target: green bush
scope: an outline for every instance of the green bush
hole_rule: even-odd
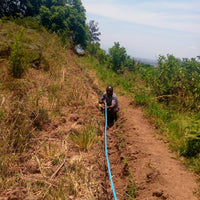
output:
[[[10,71],[13,77],[16,78],[21,78],[21,77],[23,73],[27,67],[26,54],[22,43],[22,39],[24,31],[23,28],[17,35],[15,39],[13,44],[10,44],[11,52],[11,56],[10,54],[9,60],[11,65],[10,66]]]
[[[185,148],[182,148],[182,150],[181,154],[186,157],[193,157],[199,154],[200,152],[200,122],[198,121],[194,121],[190,126],[186,127],[185,132],[185,145],[184,143]]]
[[[151,99],[150,95],[148,95],[144,92],[140,91],[142,92],[135,94],[135,100],[134,98],[135,105],[139,105],[146,106],[150,104]]]

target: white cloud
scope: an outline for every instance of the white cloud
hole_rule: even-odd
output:
[[[197,47],[193,45],[188,47],[188,48],[192,50],[198,50],[198,47]]]
[[[111,47],[115,41],[117,41],[126,48],[129,55],[136,57],[154,58],[160,54],[165,55],[169,53],[179,57],[196,57],[200,51],[200,11],[199,13],[200,4],[200,0],[155,0],[151,1],[147,0],[100,0],[82,0],[83,4],[87,11],[87,15],[99,23],[101,34],[101,46],[106,49]]]
[[[115,3],[111,4],[114,1],[110,0],[107,0],[107,2],[103,1],[96,3],[94,1],[89,3],[85,3],[84,5],[88,13],[102,16],[110,18],[117,20],[146,25],[155,27],[160,28],[165,28],[180,31],[184,31],[200,34],[200,14],[195,14],[187,12],[185,14],[181,13],[177,14],[170,10],[166,10],[166,8],[171,8],[175,7],[176,9],[179,8],[179,11],[183,7],[186,9],[185,7],[192,9],[196,9],[196,3],[191,5],[187,3],[180,4],[174,3],[170,4],[166,2],[162,4],[158,4],[156,8],[158,10],[158,6],[165,7],[165,10],[156,11],[152,9],[155,5],[148,3],[132,5],[120,5]]]

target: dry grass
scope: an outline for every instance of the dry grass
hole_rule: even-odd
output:
[[[98,182],[94,181],[92,170],[86,165],[73,144],[69,138],[73,124],[78,124],[91,132],[94,136],[84,148],[89,149],[97,139],[98,125],[89,123],[96,113],[92,113],[90,107],[96,112],[93,106],[94,93],[88,83],[85,71],[77,65],[78,58],[69,50],[64,49],[60,44],[59,38],[55,35],[51,35],[46,32],[39,32],[29,29],[24,29],[20,42],[23,47],[29,63],[28,67],[23,73],[20,79],[13,78],[9,70],[11,63],[9,59],[10,52],[7,52],[7,57],[0,57],[0,160],[0,198],[4,197],[21,199],[26,197],[34,199],[94,199],[95,194],[102,192]],[[4,23],[0,20],[0,38],[2,39],[0,43],[0,52],[3,47],[7,48],[16,39],[16,33],[22,28],[11,22]],[[42,53],[42,59],[40,63],[31,63],[33,59],[32,56],[36,59],[38,48]],[[78,115],[80,121],[74,121],[69,118],[74,115]],[[53,178],[52,176],[63,162],[65,158],[66,160],[59,171]],[[77,155],[81,158],[72,162],[73,155]]]

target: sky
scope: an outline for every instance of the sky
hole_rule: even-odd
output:
[[[128,56],[129,55],[136,58],[142,58],[157,59],[159,55],[163,55],[172,54],[177,57],[182,58],[193,58],[200,55],[200,0],[82,0],[82,3],[86,10],[87,23],[88,21],[93,20],[98,23],[99,30],[101,34],[100,38],[101,48],[107,51],[114,45],[114,42],[119,42],[121,46],[126,48]]]

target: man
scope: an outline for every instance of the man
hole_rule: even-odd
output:
[[[99,103],[103,105],[105,100],[107,104],[107,110],[108,122],[111,123],[115,123],[113,122],[117,120],[117,113],[119,110],[117,97],[115,93],[113,93],[113,87],[109,85],[108,87],[107,85],[106,91],[102,96],[100,99]]]

